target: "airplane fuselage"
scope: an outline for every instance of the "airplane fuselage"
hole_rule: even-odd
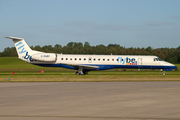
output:
[[[46,53],[42,52],[33,50],[30,48],[23,38],[11,37],[5,37],[12,39],[15,45],[18,55],[19,59],[20,59],[29,63],[36,65],[47,67],[61,67],[78,70],[77,74],[81,73],[82,74],[89,72],[87,71],[96,70],[103,70],[117,68],[123,68],[152,69],[163,69],[164,71],[176,69],[177,67],[174,65],[168,62],[162,60],[156,56],[130,55],[86,55],[66,54]]]
[[[83,69],[87,71],[92,70],[103,70],[117,68],[132,68],[151,69],[174,69],[174,65],[165,61],[163,61],[156,56],[149,56],[131,55],[83,55],[65,54],[54,54],[55,57],[53,62],[49,62],[45,61],[46,62],[40,61],[33,61],[30,63],[37,65],[48,67],[62,67],[72,69],[78,69],[77,65],[88,66],[97,66],[97,68],[92,69]],[[40,57],[46,57],[46,58],[50,57],[47,52],[47,54],[43,56]]]

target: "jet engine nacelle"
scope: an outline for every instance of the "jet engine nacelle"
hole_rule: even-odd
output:
[[[52,53],[41,53],[37,54],[32,55],[32,57],[31,58],[35,60],[42,61],[50,62],[54,62],[58,59],[57,58],[56,54]]]

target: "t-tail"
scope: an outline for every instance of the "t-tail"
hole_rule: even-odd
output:
[[[13,37],[4,37],[7,38],[12,39],[16,48],[19,59],[23,60],[24,61],[29,62],[33,61],[32,56],[34,54],[43,53],[41,52],[32,50],[23,38]]]
[[[7,38],[12,39],[15,45],[19,59],[20,59],[27,62],[35,63],[39,62],[37,63],[42,62],[55,62],[57,59],[57,55],[54,53],[46,53],[38,51],[32,50],[23,38],[13,37],[4,37]]]

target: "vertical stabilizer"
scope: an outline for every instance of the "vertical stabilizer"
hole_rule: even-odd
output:
[[[32,61],[31,56],[36,53],[40,53],[40,52],[32,50],[23,38],[13,37],[4,37],[7,38],[12,39],[16,48],[19,59],[29,62]]]

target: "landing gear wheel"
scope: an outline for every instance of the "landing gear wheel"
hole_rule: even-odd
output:
[[[166,75],[166,73],[167,72],[163,71],[163,75]]]
[[[79,75],[79,72],[78,71],[74,74]]]
[[[87,75],[89,73],[87,71],[83,71],[84,75]]]

